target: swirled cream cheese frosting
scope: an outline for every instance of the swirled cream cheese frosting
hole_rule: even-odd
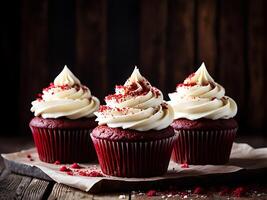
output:
[[[31,110],[35,116],[40,116],[44,118],[56,118],[65,117],[71,119],[76,119],[85,117],[88,118],[94,116],[94,112],[99,109],[99,100],[95,97],[91,95],[89,88],[81,84],[78,78],[65,66],[61,73],[56,77],[53,83],[50,83],[49,87],[43,89],[42,94],[38,94],[39,98],[32,102]]]
[[[186,78],[182,84],[178,84],[176,88],[176,92],[169,94],[170,100],[169,102],[172,106],[174,110],[175,114],[175,119],[184,118],[191,120],[196,120],[202,118],[210,119],[214,120],[219,119],[227,119],[232,118],[236,115],[237,111],[237,105],[233,99],[225,95],[225,89],[219,84],[215,82],[208,72],[203,62],[198,70],[187,78]]]
[[[155,130],[160,130],[165,128],[169,126],[173,120],[174,114],[173,110],[170,105],[164,102],[162,92],[156,88],[151,86],[151,84],[142,76],[137,68],[135,68],[130,78],[126,81],[124,85],[120,85],[116,86],[115,90],[115,94],[110,95],[105,98],[106,105],[100,107],[99,111],[94,113],[97,117],[96,121],[98,121],[99,125],[106,125],[112,128],[120,127],[124,129],[132,129],[140,131]]]

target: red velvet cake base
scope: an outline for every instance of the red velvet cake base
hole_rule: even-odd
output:
[[[167,137],[157,137],[153,140],[145,140],[139,135],[126,141],[125,137],[114,137],[114,134],[120,134],[122,129],[114,128],[112,139],[106,137],[106,135],[102,138],[95,136],[99,134],[95,131],[99,128],[97,127],[91,135],[97,154],[99,162],[102,172],[108,175],[122,177],[146,177],[159,176],[167,172],[168,165],[169,163],[173,145],[176,139],[176,136],[173,129],[166,129],[170,131]],[[127,131],[137,133],[133,130],[123,130],[123,132]],[[156,135],[158,131],[154,131],[154,135]],[[107,127],[109,133],[111,128]],[[143,131],[143,135],[147,134]],[[113,139],[115,138],[121,138],[119,139]]]
[[[174,148],[172,154],[172,160],[178,163],[183,163],[199,165],[212,164],[224,164],[228,162],[230,156],[232,145],[234,141],[236,134],[238,126],[234,119],[221,119],[217,120],[203,119],[195,120],[181,119],[177,119],[172,123],[172,127],[175,129],[178,134],[178,137],[174,145]]]
[[[60,161],[61,163],[86,162],[94,161],[97,159],[93,144],[90,135],[93,129],[91,121],[94,119],[84,119],[81,121],[71,121],[67,119],[66,120],[62,119],[58,120],[46,119],[36,117],[30,122],[30,126],[34,140],[40,160],[45,162],[52,163],[56,161]],[[77,126],[82,122],[83,122],[83,126]],[[53,120],[52,127],[49,121]],[[84,123],[89,124],[91,123],[91,127],[88,125],[84,125]]]

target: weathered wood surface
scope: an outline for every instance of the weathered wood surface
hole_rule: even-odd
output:
[[[71,188],[71,187],[56,183],[53,188],[51,194],[49,196],[48,200],[64,199],[67,200],[76,199],[80,199],[91,200],[93,197],[93,195],[80,191],[76,189]]]
[[[228,186],[230,192],[224,196],[220,195],[220,186],[217,185],[205,186],[200,194],[194,194],[195,186],[186,188],[184,187],[178,187],[178,189],[167,189],[155,190],[155,192],[151,197],[151,190],[147,190],[139,192],[123,193],[125,192],[117,193],[91,194],[57,183],[49,182],[25,176],[18,175],[14,174],[9,174],[4,180],[0,181],[0,199],[47,199],[51,200],[60,199],[68,200],[75,199],[84,199],[89,200],[93,199],[97,200],[108,199],[112,200],[115,199],[161,199],[171,198],[176,199],[183,199],[187,198],[192,199],[218,199],[225,200],[230,198],[234,198],[232,194],[232,191],[241,186],[241,187],[246,188],[246,193],[242,195],[243,197],[237,199],[246,200],[257,199],[262,200],[267,198],[267,182],[255,185],[247,185],[245,184]]]

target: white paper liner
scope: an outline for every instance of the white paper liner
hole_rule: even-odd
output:
[[[181,168],[181,165],[175,163],[171,161],[168,168],[168,173],[165,175],[160,177],[144,178],[122,178],[106,176],[107,177],[95,177],[73,176],[69,176],[64,172],[60,172],[59,169],[61,165],[57,165],[41,162],[38,158],[38,156],[35,148],[30,149],[19,152],[7,154],[2,154],[2,157],[7,160],[12,161],[30,166],[34,166],[39,168],[56,182],[65,184],[72,187],[85,191],[89,191],[95,184],[104,179],[109,180],[128,182],[135,182],[152,181],[166,179],[178,179],[183,177],[205,175],[212,174],[216,174],[229,173],[236,172],[242,169],[256,169],[267,168],[267,148],[263,148],[255,149],[247,144],[242,144],[234,143],[232,149],[230,158],[230,162],[226,165],[190,165],[189,168]],[[100,169],[99,165],[89,164],[82,164],[83,167],[93,168]],[[30,161],[27,157],[29,153],[34,161]]]

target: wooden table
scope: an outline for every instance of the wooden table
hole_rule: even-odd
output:
[[[221,185],[195,186],[180,188],[171,188],[159,191],[160,190],[122,192],[105,194],[91,194],[60,184],[26,176],[11,173],[4,169],[3,161],[0,161],[0,199],[68,199],[149,199],[223,199],[240,199],[244,200],[253,199],[267,199],[267,180],[265,181],[266,174],[263,174],[262,180],[244,184],[240,183],[231,185],[231,183],[227,184],[227,187]],[[0,152],[3,153],[15,151],[29,147],[32,145],[31,139],[19,138],[0,138]],[[237,139],[237,141],[244,142],[248,142],[255,147],[260,147],[267,146],[267,138],[259,137],[244,137],[241,139]],[[243,189],[247,190],[246,195],[238,198],[233,196],[238,196],[238,192],[242,192]],[[226,195],[222,195],[222,194],[226,188]],[[15,147],[14,144],[18,144]]]

